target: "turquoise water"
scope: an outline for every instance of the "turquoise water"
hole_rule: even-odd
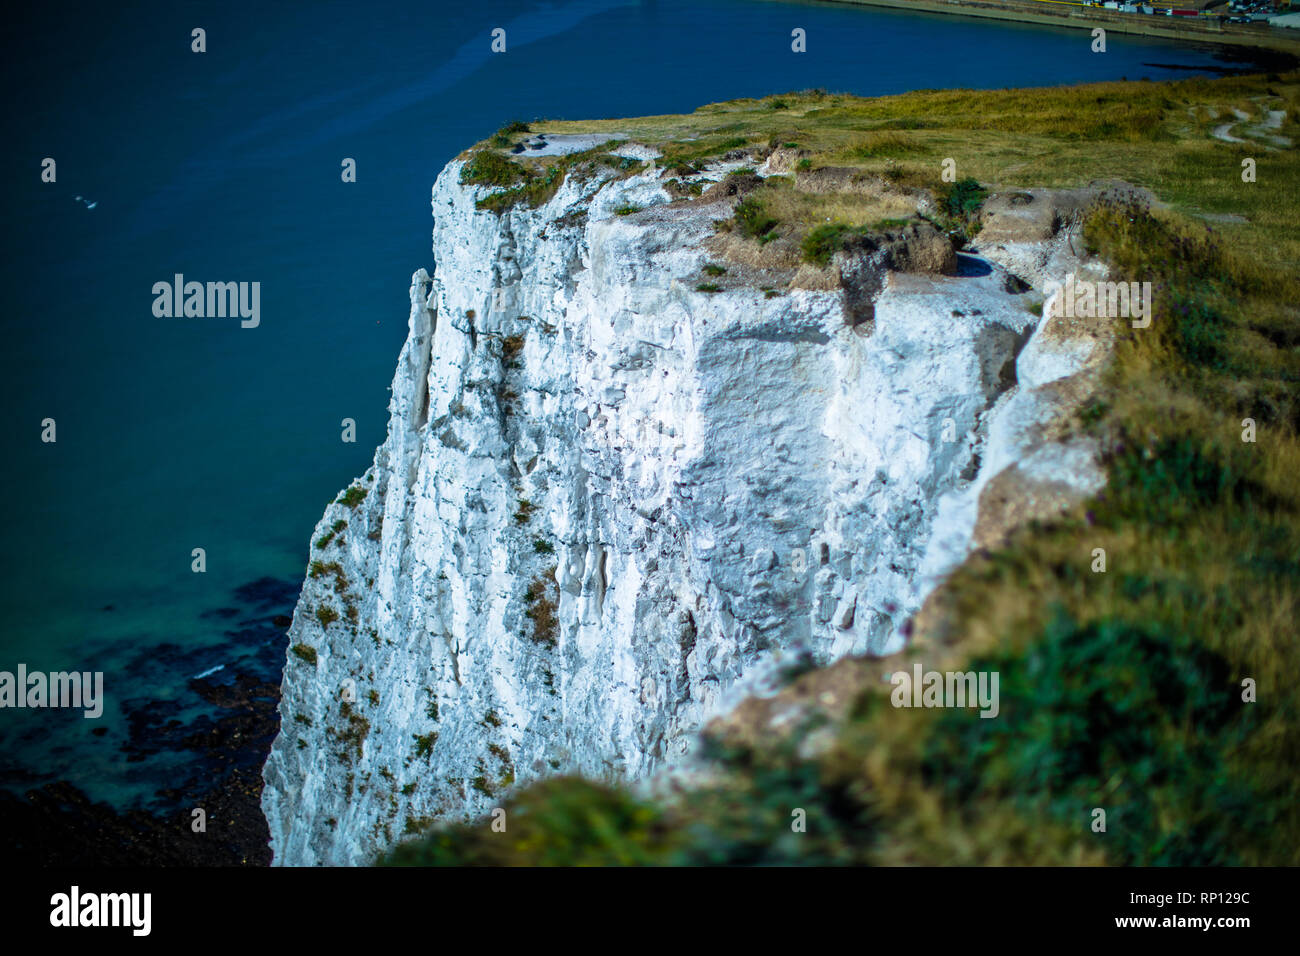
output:
[[[323,3],[288,10],[247,3],[168,3],[133,8],[33,11],[11,26],[0,206],[10,233],[4,261],[7,331],[0,376],[6,546],[0,550],[0,670],[104,670],[108,705],[100,722],[71,711],[0,711],[0,786],[21,789],[60,777],[119,805],[138,804],[195,767],[183,747],[140,747],[141,726],[198,720],[205,711],[187,681],[216,665],[278,681],[284,630],[271,619],[292,609],[311,531],[327,500],[367,466],[386,426],[387,385],[405,332],[409,275],[430,268],[428,189],[447,160],[509,119],[604,117],[688,111],[705,102],[813,87],[869,95],[921,88],[1018,86],[1192,74],[1229,65],[1212,49],[1111,35],[1106,55],[1091,54],[1087,33],[849,7],[726,0],[511,2],[473,4]],[[260,282],[261,325],[242,330],[237,319],[155,318],[152,285],[177,273],[199,281]],[[808,53],[790,53],[790,30],[807,30]],[[508,53],[491,54],[489,32],[506,29]],[[193,27],[207,30],[207,53],[189,51]],[[357,183],[340,182],[342,158],[357,160]],[[44,156],[57,161],[56,183],[38,178]],[[339,440],[344,417],[357,422],[356,444]],[[40,442],[44,418],[56,419],[57,443]],[[191,550],[206,549],[207,572],[191,572]]]

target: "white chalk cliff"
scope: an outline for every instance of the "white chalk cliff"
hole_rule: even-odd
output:
[[[453,161],[433,186],[435,274],[415,273],[408,334],[393,381],[388,436],[356,490],[327,509],[312,538],[313,573],[305,582],[290,632],[279,733],[265,769],[264,806],[277,865],[365,864],[419,823],[488,814],[509,787],[563,771],[599,778],[641,779],[687,754],[702,723],[746,693],[763,693],[763,676],[806,649],[818,660],[896,650],[904,643],[902,627],[933,585],[975,546],[982,493],[1011,468],[1067,497],[1095,490],[1102,480],[1089,447],[1043,428],[1062,406],[1060,383],[1095,365],[1105,342],[1048,328],[1009,287],[1003,260],[1034,284],[1080,264],[1058,235],[986,249],[987,275],[890,274],[875,303],[874,320],[850,324],[842,290],[790,289],[778,295],[721,280],[722,292],[698,291],[715,226],[732,200],[673,200],[655,163],[632,176],[570,177],[546,205],[498,213],[474,207],[490,189],[459,184],[462,161]]]

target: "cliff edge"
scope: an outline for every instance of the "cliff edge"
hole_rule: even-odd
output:
[[[1077,503],[1105,483],[1092,446],[1060,426],[1086,398],[1111,346],[1099,323],[1081,330],[1041,316],[1044,283],[1070,272],[1102,278],[1105,270],[1076,251],[1077,217],[1050,192],[1047,230],[989,220],[991,243],[958,252],[935,220],[929,194],[880,181],[798,173],[779,149],[733,151],[684,168],[669,168],[653,147],[551,136],[533,151],[567,158],[558,185],[483,184],[507,154],[485,147],[449,163],[432,189],[434,274],[413,275],[409,331],[393,381],[389,430],[371,468],[328,507],[312,537],[311,562],[291,627],[278,737],[265,768],[263,803],[277,865],[362,864],[430,822],[485,816],[515,784],[563,772],[601,779],[642,779],[690,754],[702,726],[746,697],[773,694],[772,675],[796,661],[897,652],[929,591],[980,542]],[[747,221],[746,192],[784,175],[798,194],[867,193],[893,216],[820,249],[797,246]]]

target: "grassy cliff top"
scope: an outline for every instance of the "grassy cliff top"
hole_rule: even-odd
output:
[[[994,187],[1073,187],[1100,179],[1122,179],[1150,189],[1173,209],[1193,217],[1210,217],[1224,238],[1253,260],[1295,267],[1300,261],[1300,238],[1292,214],[1300,188],[1300,167],[1292,144],[1300,142],[1300,72],[1278,75],[1158,82],[1123,82],[1021,90],[973,91],[923,91],[888,97],[867,98],[813,91],[704,105],[691,114],[581,121],[545,121],[508,127],[478,148],[514,144],[536,133],[594,134],[644,143],[663,152],[661,164],[680,170],[735,149],[785,147],[795,152],[796,171],[828,167],[850,168],[910,185],[942,189],[942,160],[953,159],[958,179],[972,177]],[[1241,161],[1256,160],[1257,183],[1243,184]],[[531,158],[527,164],[545,166],[557,161]],[[1285,117],[1269,117],[1269,111],[1285,111]],[[1233,144],[1215,134],[1243,140]]]

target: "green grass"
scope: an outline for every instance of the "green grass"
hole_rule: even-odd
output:
[[[519,134],[530,132],[528,125],[518,120],[508,123],[499,129],[489,140],[490,144],[495,147],[504,148],[513,145]]]
[[[612,140],[587,150],[545,159],[524,158],[518,161],[506,157],[494,148],[498,144],[490,140],[468,152],[459,177],[462,184],[501,188],[477,200],[476,208],[502,213],[519,205],[535,209],[552,198],[569,175],[594,176],[602,166],[621,176],[631,175],[645,165],[640,161],[611,154],[608,150],[617,144]]]
[[[475,152],[461,170],[460,183],[467,184],[489,186],[510,186],[528,176],[526,168],[492,149],[483,149]]]
[[[762,240],[779,224],[779,220],[767,214],[760,200],[752,198],[747,198],[740,201],[737,205],[734,212],[734,220],[736,229],[741,235]]]
[[[364,500],[368,490],[358,485],[351,486],[337,499],[336,503],[345,505],[354,509]],[[335,532],[339,530],[336,523]]]
[[[292,646],[291,650],[294,655],[305,662],[314,666],[318,658],[317,652],[315,648],[302,643],[299,643]],[[308,726],[311,721],[307,720]]]
[[[840,223],[829,223],[814,227],[806,234],[801,243],[801,250],[804,260],[820,266],[827,266],[836,252],[843,248],[846,240],[853,236],[863,234],[864,230],[859,227],[853,227]]]
[[[1274,263],[1300,262],[1300,236],[1290,204],[1300,187],[1300,166],[1291,150],[1272,151],[1252,145],[1248,152],[1258,161],[1258,183],[1242,184],[1240,162],[1247,149],[1214,140],[1209,134],[1215,124],[1203,108],[1250,107],[1255,96],[1289,112],[1280,134],[1300,141],[1300,83],[1295,72],[1272,77],[1196,78],[1167,83],[1119,82],[1035,89],[926,91],[869,99],[811,91],[781,94],[789,109],[773,111],[770,99],[742,99],[706,105],[689,114],[533,124],[534,129],[551,133],[624,133],[666,153],[660,165],[683,171],[735,149],[795,142],[809,153],[807,165],[844,165],[906,185],[942,191],[941,161],[952,157],[961,177],[1004,188],[1083,186],[1093,179],[1121,177],[1151,189],[1178,212],[1238,213],[1250,223],[1225,223],[1215,229],[1251,257]]]
[[[507,802],[507,832],[494,834],[489,827],[479,827],[474,837],[467,839],[465,834],[435,831],[425,838],[399,845],[384,862],[388,865],[467,865],[486,866],[528,863],[539,865],[597,865],[611,863],[630,865],[656,862],[669,844],[654,809],[613,789],[574,778],[543,783],[531,788],[522,799]],[[491,794],[491,787],[481,776],[473,783],[476,789]]]

